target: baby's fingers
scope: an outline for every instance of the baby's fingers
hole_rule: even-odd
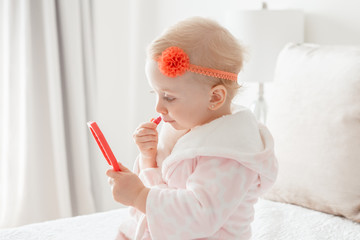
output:
[[[121,171],[116,171],[112,169],[109,169],[106,171],[106,175],[110,178],[115,179],[120,177],[122,173],[127,172],[131,172],[131,171],[119,162],[118,163],[120,170]]]
[[[147,135],[141,136],[135,135],[134,138],[135,142],[139,144],[149,142],[155,142],[156,144],[158,137],[157,139],[157,135]]]
[[[157,136],[157,134],[158,134],[156,130],[152,129],[144,128],[138,128],[140,129],[136,129],[135,133],[134,131],[134,136],[146,136],[150,135],[153,136]]]
[[[140,124],[138,128],[145,128],[154,129],[154,131],[157,127],[157,124],[153,122],[145,122],[141,124]]]

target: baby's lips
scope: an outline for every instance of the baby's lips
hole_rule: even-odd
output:
[[[160,116],[156,118],[152,118],[151,121],[152,122],[158,125],[161,121],[162,120],[161,116]]]

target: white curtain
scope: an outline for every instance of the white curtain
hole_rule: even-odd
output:
[[[92,11],[91,0],[0,0],[1,17],[0,76],[0,228],[16,226],[29,223],[93,212],[95,207],[91,178],[91,156],[89,156],[89,141],[86,123],[94,114],[95,91],[93,42],[92,29]]]

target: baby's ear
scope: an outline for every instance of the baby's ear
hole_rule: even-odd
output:
[[[222,85],[217,85],[213,87],[212,87],[209,93],[210,95],[209,109],[212,110],[216,110],[220,108],[225,102],[227,97],[227,89]]]

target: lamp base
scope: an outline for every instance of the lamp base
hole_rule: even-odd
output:
[[[267,105],[264,98],[264,85],[263,83],[259,83],[259,90],[258,99],[254,101],[250,108],[258,121],[264,124],[266,124],[267,109]]]

